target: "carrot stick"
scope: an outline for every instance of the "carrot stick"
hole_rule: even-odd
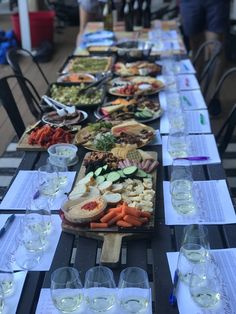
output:
[[[141,226],[142,224],[142,222],[136,217],[130,215],[126,215],[126,217],[125,215],[123,219],[125,219],[123,220],[133,225],[134,226]]]
[[[117,213],[120,213],[122,209],[122,207],[121,206],[117,206],[119,207],[111,208],[108,210],[108,212],[112,212],[113,211]]]
[[[123,213],[119,214],[114,217],[109,221],[107,222],[108,226],[110,226],[116,223],[116,221],[121,220],[123,218],[123,214],[121,214]]]
[[[102,228],[107,228],[108,226],[108,224],[106,223],[100,223],[92,222],[90,223],[90,227],[91,229]]]
[[[112,211],[110,212],[109,212],[100,219],[100,220],[102,223],[106,223],[110,220],[116,216],[116,212]]]
[[[151,218],[152,214],[149,212],[145,211],[141,211],[141,217],[145,217],[149,219]]]
[[[132,207],[126,206],[125,208],[125,212],[128,216],[129,215],[137,217],[140,217],[141,213],[141,211],[134,207]]]
[[[133,226],[133,225],[123,220],[118,220],[116,223],[116,225],[121,227],[128,228]]]
[[[148,223],[149,221],[150,220],[146,217],[139,217],[139,220],[144,224]]]

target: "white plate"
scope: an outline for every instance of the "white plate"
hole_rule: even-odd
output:
[[[51,113],[50,112],[42,116],[42,121],[47,124],[55,126],[72,126],[76,124],[72,124],[68,123],[64,124],[63,122],[58,123],[48,122],[47,119],[47,115]],[[88,114],[84,111],[80,110],[78,110],[81,114],[80,120],[79,120],[77,124],[81,123],[82,122],[88,118]]]

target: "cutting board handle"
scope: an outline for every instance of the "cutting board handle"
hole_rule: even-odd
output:
[[[111,234],[105,233],[107,234],[103,234],[103,240],[104,238],[102,249],[100,260],[101,265],[106,265],[111,266],[109,267],[115,266],[119,263],[120,253],[121,249],[122,239],[125,235],[126,234],[110,233]]]

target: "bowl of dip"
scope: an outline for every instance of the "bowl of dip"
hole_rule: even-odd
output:
[[[76,145],[64,143],[59,143],[61,144],[57,144],[51,145],[48,149],[50,163],[56,165],[56,166],[62,164],[62,163],[68,165],[66,166],[70,166],[76,163],[77,161],[77,153],[78,149]]]

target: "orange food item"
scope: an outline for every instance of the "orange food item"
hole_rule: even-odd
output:
[[[108,222],[108,226],[110,226],[114,225],[117,221],[122,219],[123,218],[123,214],[118,214],[109,221]]]
[[[62,128],[58,127],[56,128],[51,126],[47,124],[43,125],[43,126],[36,129],[31,132],[28,138],[28,144],[32,145],[36,145],[36,144],[46,148],[53,144],[60,143],[70,143],[72,139],[72,135],[67,131],[66,131]]]
[[[125,215],[123,219],[125,219],[123,220],[133,225],[134,226],[141,226],[142,224],[142,222],[136,217],[130,215],[126,215],[126,217]]]
[[[107,228],[108,226],[108,224],[106,223],[100,223],[94,222],[90,222],[90,228],[92,229],[103,228]]]
[[[144,217],[145,217],[149,219],[151,218],[151,213],[146,211],[141,211],[141,215],[139,216]]]
[[[124,212],[128,215],[131,215],[135,217],[140,217],[141,215],[141,211],[134,207],[132,207],[126,206],[124,210],[126,211]]]
[[[123,220],[118,220],[116,223],[116,225],[122,227],[126,228],[133,227],[133,225]]]
[[[100,219],[100,221],[104,223],[108,223],[110,220],[116,216],[116,212],[112,211],[110,212],[109,212]]]

